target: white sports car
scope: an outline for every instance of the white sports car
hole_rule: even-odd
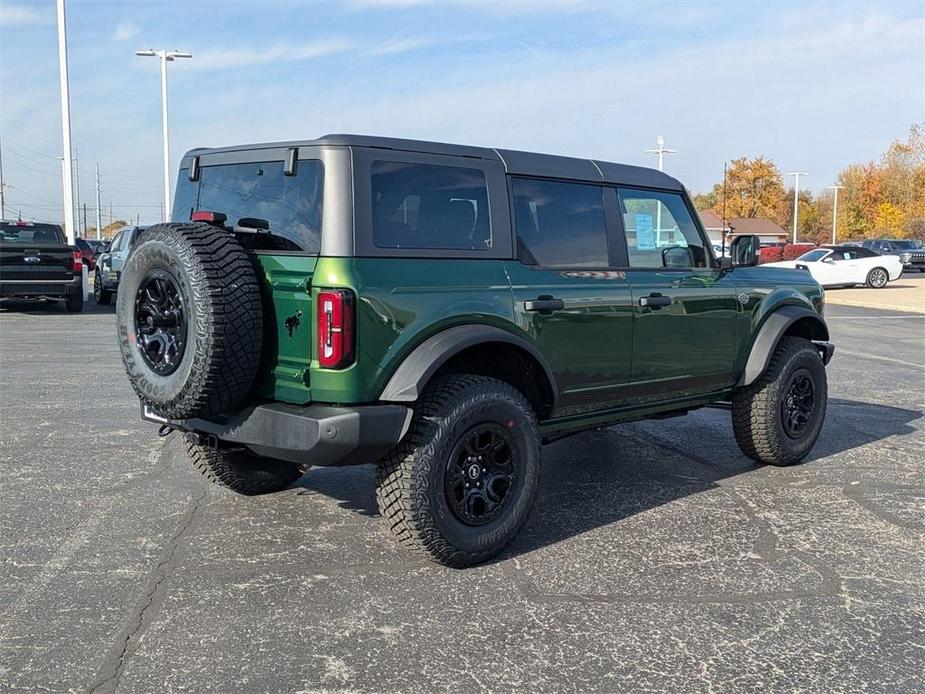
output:
[[[804,253],[795,260],[768,263],[763,266],[796,268],[808,271],[817,282],[824,287],[848,287],[856,285],[865,285],[872,288],[883,288],[890,281],[897,280],[902,274],[903,266],[898,256],[882,256],[867,249],[851,246],[823,246]]]

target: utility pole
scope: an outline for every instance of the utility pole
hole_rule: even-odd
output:
[[[826,187],[829,189],[834,190],[833,220],[832,237],[832,244],[836,245],[837,222],[838,200],[838,191],[846,186],[837,185]]]
[[[87,208],[86,203],[83,203],[83,238],[86,238],[87,230]]]
[[[75,194],[75,217],[79,223],[81,206],[80,197],[79,161],[79,151],[75,148],[74,154],[75,182],[74,186]],[[83,234],[85,237],[86,231],[84,227]]]
[[[664,154],[676,153],[678,150],[666,148],[664,144],[664,137],[661,135],[657,135],[657,147],[654,149],[647,149],[645,153],[656,154],[658,157],[658,171],[663,171]],[[661,212],[662,204],[659,200],[657,204],[656,235],[658,245],[661,241]]]
[[[792,243],[797,244],[797,231],[798,209],[799,181],[800,176],[808,176],[807,172],[794,171],[786,173],[785,175],[795,177],[794,190],[793,226],[792,233]]]
[[[100,173],[99,164],[97,161],[96,166],[96,236],[97,240],[101,240],[101,216],[100,185]]]
[[[71,140],[67,45],[65,0],[57,0],[57,15],[60,93],[64,161],[63,172],[63,201],[64,223],[68,244],[73,245],[75,241],[74,201],[71,162],[72,151]]]
[[[2,156],[2,140],[0,140],[0,219],[5,219],[5,185],[3,177]]]
[[[168,125],[167,63],[179,58],[193,58],[190,52],[147,49],[136,51],[136,56],[147,57],[156,57],[160,59],[161,65],[161,85],[162,107],[163,139],[163,163],[164,185],[164,211],[162,215],[162,221],[167,222],[171,207],[170,200],[170,171]]]

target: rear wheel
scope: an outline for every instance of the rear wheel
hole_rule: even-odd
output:
[[[213,483],[243,495],[256,495],[274,492],[287,488],[303,474],[303,468],[293,463],[256,456],[243,449],[217,449],[198,443],[196,438],[186,433],[184,440],[192,465],[202,474]]]
[[[100,272],[96,271],[94,278],[94,298],[96,303],[100,305],[107,305],[111,302],[112,292],[104,288]]]
[[[455,568],[479,563],[499,552],[515,535],[529,514],[539,478],[539,447],[535,414],[523,395],[510,385],[492,378],[470,375],[449,375],[429,384],[417,405],[411,427],[403,442],[379,464],[377,501],[384,520],[403,546],[436,562]]]
[[[827,403],[827,382],[825,368],[818,352],[811,342],[803,338],[786,336],[781,339],[764,374],[753,384],[735,391],[732,400],[732,415],[735,438],[742,452],[758,462],[778,466],[792,465],[803,459],[814,446],[823,425]]]
[[[866,280],[866,285],[871,288],[883,288],[889,282],[889,276],[886,270],[880,267],[874,267],[868,274]]]

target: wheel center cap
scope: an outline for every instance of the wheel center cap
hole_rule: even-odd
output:
[[[473,480],[477,479],[480,475],[481,471],[480,465],[473,463],[468,467],[467,472],[468,477]]]

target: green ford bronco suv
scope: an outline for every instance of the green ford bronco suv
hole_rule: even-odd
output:
[[[487,148],[362,136],[331,135],[316,140],[193,150],[182,158],[171,223],[148,227],[126,262],[117,297],[118,334],[126,371],[142,403],[142,417],[183,433],[191,461],[209,479],[242,494],[284,489],[310,467],[377,463],[380,514],[402,544],[438,562],[458,568],[490,558],[510,541],[528,516],[540,474],[540,445],[580,431],[632,420],[681,414],[711,404],[730,408],[735,438],[744,454],[764,464],[790,465],[806,457],[822,428],[828,398],[825,367],[833,352],[823,314],[824,292],[806,271],[755,267],[759,239],[743,235],[732,244],[732,262],[718,262],[684,187],[656,170],[597,161]]]

